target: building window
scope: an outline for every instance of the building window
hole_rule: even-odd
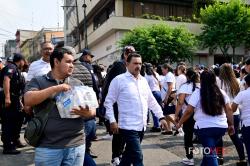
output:
[[[96,29],[100,26],[107,20],[111,17],[115,15],[115,2],[110,2],[107,6],[98,13],[94,18],[94,30]]]
[[[171,0],[158,1],[158,2],[151,0],[153,1],[147,0],[149,1],[144,1],[124,0],[123,7],[123,12],[124,16],[129,17],[140,17],[144,14],[148,14],[157,15],[163,17],[174,16],[179,17],[177,16],[185,17],[189,17],[189,19],[192,15],[193,9],[192,2],[184,2],[180,0],[173,1]]]

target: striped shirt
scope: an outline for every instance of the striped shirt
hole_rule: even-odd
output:
[[[27,76],[27,80],[25,81],[29,81],[33,78],[39,76],[41,76],[48,73],[50,70],[51,72],[51,68],[50,63],[46,62],[41,58],[40,60],[35,61],[31,63],[29,68]]]

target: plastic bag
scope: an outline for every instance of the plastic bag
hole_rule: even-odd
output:
[[[77,115],[72,115],[71,112],[73,108],[75,108],[79,109],[79,105],[80,106],[84,108],[87,106],[90,108],[97,108],[98,106],[96,95],[92,88],[85,86],[75,86],[70,90],[65,92],[61,92],[57,97],[56,95],[56,104],[61,118],[78,118],[81,116]]]

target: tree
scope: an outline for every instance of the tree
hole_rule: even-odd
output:
[[[133,45],[140,54],[142,55],[143,61],[150,62],[156,64],[162,63],[165,61],[173,62],[177,62],[185,60],[192,61],[192,56],[194,52],[196,41],[195,36],[187,31],[184,27],[171,28],[171,27],[167,25],[162,23],[163,24],[157,24],[150,26],[138,27],[125,34],[125,35],[119,42],[120,47],[124,47],[126,45]]]
[[[230,47],[233,49],[232,60],[233,61],[235,54],[235,48],[246,42],[249,32],[250,28],[250,15],[249,8],[239,0],[231,0],[227,3],[224,3],[217,1],[212,5],[207,6],[205,9],[201,9],[200,16],[201,21],[204,25],[202,28],[203,32],[199,36],[200,43],[203,48],[208,48],[211,50],[215,50],[220,49],[224,56],[229,56],[228,51]]]

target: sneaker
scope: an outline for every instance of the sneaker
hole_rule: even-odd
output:
[[[12,155],[16,155],[21,153],[22,152],[15,149],[4,149],[3,152],[3,154]]]
[[[184,158],[182,161],[183,164],[190,165],[194,165],[194,159],[192,159]]]
[[[179,130],[178,128],[178,134],[177,132],[176,136],[184,136],[184,133],[181,127]]]
[[[113,136],[113,135],[107,134],[108,135],[104,135],[103,137],[100,138],[103,140],[112,140]]]
[[[116,158],[112,159],[111,164],[111,166],[119,166],[120,162],[120,158],[118,157],[114,157]]]

